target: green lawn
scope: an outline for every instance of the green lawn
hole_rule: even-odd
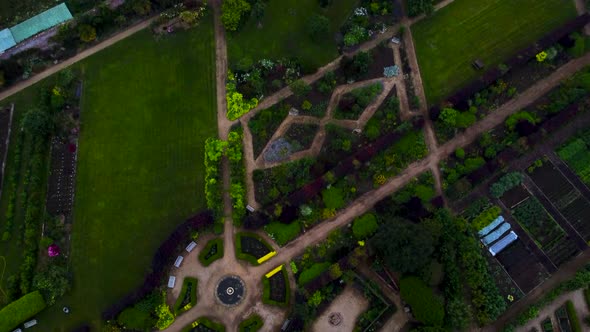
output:
[[[436,103],[483,73],[473,69],[471,63],[476,59],[481,59],[488,68],[492,68],[566,21],[576,16],[574,2],[570,0],[457,0],[430,17],[411,27],[425,90],[429,103]]]
[[[335,39],[323,40],[315,42],[309,37],[306,31],[306,21],[314,13],[319,13],[329,18],[331,23],[330,30],[330,36],[334,36],[358,3],[358,0],[338,0],[325,9],[320,8],[318,0],[268,0],[265,15],[262,21],[262,28],[258,27],[254,18],[250,18],[245,26],[236,33],[228,33],[227,37],[229,61],[232,68],[241,62],[246,63],[263,59],[273,59],[299,57],[303,63],[313,67],[318,67],[327,63],[338,56],[337,47]]]
[[[39,316],[40,324],[34,331],[67,331],[86,322],[98,326],[102,310],[115,302],[141,283],[157,247],[178,224],[205,207],[203,159],[205,138],[217,135],[216,124],[214,41],[212,19],[209,15],[199,27],[155,41],[150,31],[143,31],[83,61],[79,66],[84,73],[84,88],[81,118],[82,122],[76,192],[71,261],[75,279],[72,291],[62,300]],[[71,307],[71,313],[67,317],[60,311],[65,304]],[[22,92],[22,96],[30,95],[34,87]]]

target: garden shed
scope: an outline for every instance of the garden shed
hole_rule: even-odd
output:
[[[35,16],[10,28],[9,29],[15,42],[18,43],[31,37],[43,31],[74,18],[65,3],[62,3]]]
[[[7,50],[16,45],[16,43],[9,29],[3,29],[5,30],[0,30],[0,54]]]

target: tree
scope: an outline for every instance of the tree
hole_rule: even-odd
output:
[[[63,296],[70,288],[70,281],[68,272],[65,268],[57,265],[50,265],[44,272],[36,274],[33,280],[33,285],[34,289],[39,290],[43,295],[48,305],[53,305],[57,299]]]
[[[352,230],[355,237],[360,240],[368,237],[372,235],[377,230],[379,226],[376,219],[375,215],[369,213],[357,218],[356,218],[353,224]]]
[[[438,119],[442,121],[445,125],[451,127],[455,127],[456,125],[456,121],[459,114],[459,111],[456,110],[452,108],[444,108],[441,112]]]
[[[225,28],[229,31],[236,31],[243,16],[243,15],[251,10],[251,5],[247,1],[243,0],[223,0],[222,9],[222,16],[221,18]]]
[[[257,0],[252,7],[252,14],[251,12],[252,17],[258,21],[261,21],[264,17],[266,7],[266,3],[262,0]]]
[[[408,15],[411,17],[417,16],[421,14],[430,14],[434,11],[434,7],[433,0],[408,0]]]
[[[373,246],[388,266],[397,272],[404,273],[413,273],[418,272],[430,263],[432,254],[434,250],[432,235],[425,227],[419,224],[414,224],[402,219],[397,219],[382,224],[371,242]]]
[[[151,2],[148,0],[134,0],[132,6],[133,9],[135,13],[141,16],[144,16],[150,13],[151,9]]]
[[[95,28],[87,24],[83,24],[81,25],[80,25],[78,30],[80,38],[81,41],[86,42],[90,42],[96,39],[96,32]]]
[[[0,61],[0,70],[3,74],[3,79],[4,77],[5,84],[10,85],[16,80],[22,77],[24,70],[20,64],[15,60],[11,59],[8,59]]]
[[[53,128],[52,122],[50,116],[46,112],[36,108],[28,110],[23,117],[21,124],[25,131],[29,132],[32,135],[37,135],[41,137],[45,137],[51,133]]]
[[[330,22],[328,18],[322,15],[316,13],[312,15],[312,16],[308,18],[306,25],[306,29],[312,40],[316,41],[318,40],[329,32]]]

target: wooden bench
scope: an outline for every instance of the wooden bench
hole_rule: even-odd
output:
[[[178,256],[176,260],[175,261],[174,266],[177,268],[179,268],[182,263],[184,258],[182,257],[184,256]]]
[[[190,253],[197,245],[197,243],[193,241],[191,241],[187,247],[186,246],[185,250]]]
[[[167,287],[170,288],[174,288],[175,284],[176,278],[175,276],[170,276],[169,279]]]

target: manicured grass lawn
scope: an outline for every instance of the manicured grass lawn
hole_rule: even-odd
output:
[[[75,282],[69,295],[39,317],[43,331],[67,331],[85,322],[98,326],[101,312],[141,283],[157,247],[178,224],[205,207],[204,197],[203,168],[204,142],[207,137],[217,135],[216,128],[214,41],[211,17],[206,17],[199,27],[155,41],[150,31],[143,31],[113,46],[81,63],[85,78],[79,155],[71,258]],[[63,305],[69,305],[72,313],[66,316],[60,311]]]
[[[425,90],[429,103],[436,103],[454,91],[460,88],[483,73],[472,68],[472,62],[476,59],[480,59],[485,63],[486,69],[495,67],[509,57],[568,20],[576,16],[574,2],[567,0],[521,0],[517,1],[507,0],[457,0],[429,18],[411,26]]]
[[[265,15],[262,21],[262,27],[258,28],[256,19],[251,18],[243,28],[236,33],[228,33],[227,37],[229,61],[231,68],[240,62],[257,61],[261,59],[300,58],[302,62],[314,67],[318,67],[329,62],[338,56],[335,38],[315,42],[311,39],[306,31],[306,22],[313,13],[320,13],[330,19],[330,36],[334,36],[358,3],[358,0],[338,0],[325,9],[320,8],[318,0],[268,0]]]

